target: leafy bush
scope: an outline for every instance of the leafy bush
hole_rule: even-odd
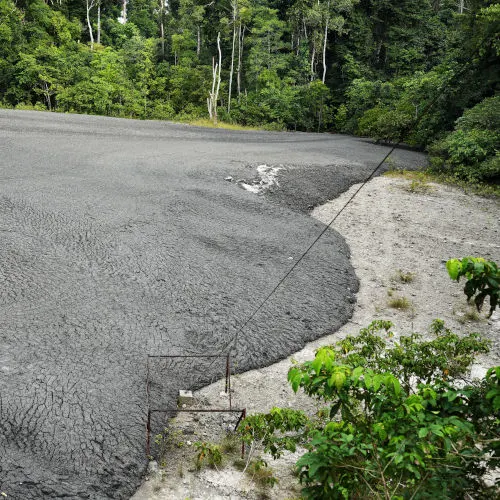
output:
[[[464,292],[469,300],[474,296],[474,302],[478,310],[481,310],[485,299],[489,296],[490,304],[489,316],[491,316],[499,303],[500,293],[500,272],[495,262],[487,261],[482,258],[466,257],[461,260],[455,259],[450,259],[446,264],[447,269],[450,277],[458,282],[462,276],[467,280],[464,288]]]
[[[175,110],[169,101],[163,102],[155,100],[149,106],[147,118],[151,119],[160,120],[172,120],[175,115]]]
[[[346,102],[342,105],[341,114],[336,117],[338,123],[343,125],[342,131],[349,133],[355,133],[359,131],[359,121],[366,111],[376,108],[380,111],[386,107],[391,101],[397,97],[399,91],[391,82],[371,81],[364,78],[359,78],[352,81],[345,94]],[[374,121],[373,115],[372,118],[366,120]],[[369,133],[366,131],[361,133]]]
[[[306,85],[296,86],[292,81],[282,80],[271,72],[265,70],[259,78],[260,86],[258,90],[249,92],[246,96],[242,96],[238,102],[234,102],[230,116],[221,113],[222,119],[250,126],[262,126],[269,130],[281,130],[285,129],[294,130],[320,131],[325,129],[331,124],[331,110],[329,105],[330,93],[328,88],[320,81],[313,81]]]
[[[454,73],[443,65],[428,72],[417,72],[413,76],[396,79],[379,87],[381,91],[372,95],[372,106],[364,110],[362,115],[358,117],[358,125],[357,132],[377,139],[389,140],[395,142],[403,141],[413,145],[423,147],[436,138],[440,131],[450,125],[449,115],[442,109],[443,105],[437,105],[436,101]],[[352,88],[347,95],[352,95]],[[370,88],[365,85],[365,89]]]
[[[461,383],[477,352],[487,352],[487,343],[474,334],[460,338],[445,327],[442,321],[436,320],[432,326],[435,339],[427,340],[416,334],[404,336],[395,342],[389,321],[375,321],[355,337],[348,337],[334,346],[319,348],[314,359],[291,368],[288,377],[294,391],[302,388],[307,395],[325,402],[327,406],[311,419],[296,410],[273,409],[269,414],[249,416],[240,428],[245,440],[259,439],[273,456],[277,457],[285,450],[294,450],[298,442],[308,450],[297,462],[304,497],[313,499],[354,498],[461,498],[467,493],[477,496],[492,494],[482,481],[482,474],[499,459],[500,366],[490,370],[480,383]]]
[[[481,103],[466,111],[462,117],[457,120],[455,130],[443,139],[432,145],[429,150],[431,157],[431,164],[436,169],[450,172],[457,178],[473,182],[478,181],[494,181],[500,179],[500,154],[498,149],[500,142],[500,96],[484,99]]]
[[[359,134],[366,135],[378,140],[385,140],[397,142],[402,140],[404,132],[408,130],[413,120],[413,116],[406,110],[400,110],[390,109],[384,106],[378,106],[365,112],[359,122]]]
[[[195,442],[194,445],[197,450],[197,454],[195,460],[196,466],[199,470],[204,464],[208,464],[210,467],[215,468],[222,465],[223,458],[221,448],[220,446],[212,443],[204,442]]]

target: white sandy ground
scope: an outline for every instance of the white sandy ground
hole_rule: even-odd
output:
[[[465,313],[469,310],[462,290],[464,285],[449,280],[445,267],[446,260],[454,257],[481,256],[500,263],[500,213],[498,201],[465,194],[460,189],[432,184],[429,192],[417,193],[409,191],[410,181],[402,178],[380,177],[365,185],[332,226],[344,236],[351,250],[352,262],[361,284],[352,320],[339,331],[310,344],[292,357],[299,361],[311,359],[318,346],[332,343],[346,334],[355,334],[374,319],[390,319],[395,325],[395,332],[401,334],[417,331],[425,334],[432,320],[438,317],[445,320],[447,326],[457,332],[479,331],[492,341],[492,350],[474,369],[473,374],[481,375],[486,368],[500,363],[500,316],[497,311],[491,319],[468,320]],[[280,483],[272,489],[260,487],[247,475],[240,472],[229,462],[219,471],[206,467],[196,472],[190,459],[184,463],[185,457],[194,457],[195,450],[189,443],[209,438],[214,426],[228,425],[229,421],[223,418],[216,422],[197,417],[188,424],[194,426],[184,438],[182,449],[172,446],[168,453],[165,473],[151,472],[140,489],[132,498],[136,500],[217,499],[255,499],[259,498],[288,499],[300,497],[300,487],[291,472],[298,455],[268,461]],[[271,366],[232,377],[233,407],[246,408],[248,412],[264,412],[275,406],[314,409],[314,404],[302,394],[294,395],[286,381],[290,358]],[[354,186],[337,199],[313,210],[312,216],[328,224],[359,186]],[[221,395],[224,386],[220,382],[200,390],[194,397],[211,402],[212,407],[228,405]],[[389,308],[389,292],[394,297],[403,296],[411,301],[411,308],[403,311]],[[415,279],[406,285],[396,278],[398,270],[415,273]]]

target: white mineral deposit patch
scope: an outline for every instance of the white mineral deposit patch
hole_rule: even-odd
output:
[[[269,166],[265,164],[257,166],[257,173],[259,178],[255,180],[250,184],[243,182],[240,183],[240,186],[247,190],[256,194],[259,194],[269,189],[274,186],[279,186],[278,179],[277,181],[278,174],[281,170],[285,170],[285,168],[281,166]]]

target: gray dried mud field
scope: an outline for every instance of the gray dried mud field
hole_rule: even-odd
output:
[[[268,365],[300,349],[307,342],[340,328],[351,316],[358,284],[349,259],[349,248],[337,232],[329,230],[250,323],[239,333],[240,327],[325,227],[307,215],[308,209],[335,197],[368,176],[389,148],[346,136],[210,130],[160,122],[144,122],[83,116],[0,110],[0,490],[13,499],[68,498],[128,498],[139,484],[145,468],[146,362],[147,354],[188,354],[232,352],[237,372]],[[178,388],[200,387],[220,374],[212,364],[172,366],[155,393],[158,398]],[[266,193],[246,191],[240,185],[260,186],[257,167],[279,168]],[[392,156],[394,164],[411,168],[423,163],[424,156],[401,150]]]

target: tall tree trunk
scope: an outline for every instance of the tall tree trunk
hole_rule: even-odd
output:
[[[92,27],[90,17],[90,10],[93,8],[94,4],[94,0],[86,0],[86,16],[90,39],[91,48],[92,52],[94,48],[94,39]]]
[[[199,24],[197,27],[197,56],[199,56],[201,51],[201,27]]]
[[[101,4],[100,0],[99,0],[98,7],[97,29],[97,43],[100,44],[101,32]]]
[[[44,95],[47,105],[49,111],[52,111],[52,106],[51,101],[50,90],[48,85],[47,82],[43,82],[43,87]]]
[[[311,71],[311,81],[315,80],[314,79],[315,74],[314,71],[314,61],[316,53],[315,48],[314,46],[313,46],[311,58],[310,73]]]
[[[160,32],[160,39],[162,58],[165,59],[165,41],[164,18],[164,12],[166,8],[166,4],[165,0],[158,0],[159,4],[158,18],[159,22]]]
[[[232,87],[234,68],[235,49],[236,33],[237,4],[237,0],[233,0],[232,4],[233,8],[233,29],[232,48],[231,57],[230,72],[228,90],[228,106],[227,108],[228,114],[230,113],[231,103]]]
[[[122,0],[122,13],[121,11],[122,23],[125,24],[126,24],[127,20],[127,1],[129,0]]]
[[[323,75],[322,80],[323,84],[325,83],[327,67],[326,64],[326,52],[328,35],[329,15],[328,10],[327,12],[327,16],[325,24],[324,40],[323,47]],[[329,11],[330,2],[328,2],[328,9]]]
[[[218,63],[215,62],[215,56],[213,59],[212,84],[212,88],[208,98],[207,99],[207,104],[209,115],[215,125],[217,124],[217,107],[218,97],[220,89],[221,77],[221,67],[222,57],[220,43],[220,31],[217,38],[218,58]]]
[[[237,79],[237,87],[238,99],[241,94],[241,82],[242,64],[243,52],[244,40],[245,32],[246,28],[241,26],[241,21],[239,25],[238,44],[238,56]]]
[[[217,82],[217,87],[215,97],[215,123],[217,123],[217,104],[219,93],[221,81],[221,70],[222,58],[220,42],[220,33],[219,31],[217,39],[217,43],[219,59],[218,69]]]
[[[160,36],[161,48],[162,58],[165,59],[165,41],[164,30],[164,26],[163,17],[160,21]]]

